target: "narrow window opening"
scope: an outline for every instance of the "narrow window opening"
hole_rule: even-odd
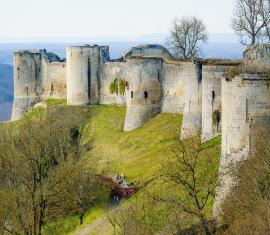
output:
[[[202,63],[200,63],[199,66],[199,82],[202,81]]]
[[[148,97],[148,92],[146,91],[144,91],[144,98],[147,99]]]
[[[88,60],[88,68],[87,72],[88,80],[88,96],[90,100],[91,94],[91,66],[90,57]]]
[[[18,67],[17,70],[18,71],[21,69]]]
[[[29,89],[27,85],[26,90],[26,94],[29,95]]]
[[[53,94],[54,90],[54,86],[52,82],[51,87],[51,91]]]
[[[248,123],[248,112],[249,114],[248,105],[248,99],[246,99],[246,123]]]
[[[158,82],[160,82],[160,70],[158,70]]]
[[[216,94],[215,96],[215,91],[213,89],[212,94],[212,105],[213,105],[215,98]]]
[[[134,96],[134,94],[132,90],[131,92],[131,98],[135,97]]]

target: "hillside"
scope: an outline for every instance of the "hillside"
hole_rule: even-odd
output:
[[[147,122],[140,128],[128,133],[123,132],[123,128],[125,113],[125,107],[117,106],[106,106],[100,105],[98,106],[53,106],[49,108],[56,118],[60,118],[67,117],[71,115],[76,116],[86,112],[90,112],[90,118],[85,120],[86,130],[85,141],[91,140],[93,145],[93,150],[85,157],[89,162],[94,158],[99,160],[99,165],[108,169],[112,175],[120,174],[125,175],[130,182],[146,182],[154,178],[161,168],[161,165],[168,156],[173,154],[173,150],[179,148],[179,135],[181,127],[182,116],[174,114],[161,114]],[[85,231],[91,231],[95,234],[112,234],[112,227],[108,222],[104,216],[111,208],[110,204],[104,202],[88,212],[85,222],[82,226],[78,226],[79,223],[78,218],[71,218],[64,221],[53,223],[48,226],[47,234],[85,234]],[[220,138],[207,142],[214,147],[211,153],[214,159],[215,167],[218,165]],[[161,218],[157,227],[164,226],[164,222],[169,213],[168,208],[161,212],[157,210]],[[143,192],[135,196],[136,200],[140,200],[145,197],[145,193]],[[159,186],[159,180],[155,181]],[[123,204],[129,204],[131,200]]]
[[[7,120],[11,119],[10,118],[12,105],[13,97],[13,67],[10,65],[4,64],[0,64],[0,110],[0,121]]]
[[[63,120],[70,119],[84,123],[85,127],[84,141],[91,142],[93,148],[88,154],[84,156],[87,162],[97,161],[100,169],[107,170],[110,175],[124,174],[128,180],[144,187],[130,199],[120,204],[119,208],[124,208],[134,203],[151,205],[147,195],[148,190],[154,190],[158,193],[162,193],[167,190],[164,186],[162,182],[157,176],[166,160],[175,150],[179,149],[179,135],[181,127],[182,116],[175,114],[160,114],[148,121],[141,127],[131,132],[123,132],[123,128],[125,113],[125,107],[121,106],[77,106],[55,105],[56,101],[50,101],[47,110],[48,113],[53,114],[54,118]],[[113,228],[106,218],[106,214],[110,211],[116,209],[106,197],[102,201],[93,208],[89,209],[85,217],[84,223],[80,227],[78,217],[71,217],[64,220],[53,221],[46,225],[44,229],[44,234],[113,234]],[[153,229],[157,231],[162,230],[166,225],[168,219],[175,209],[170,206],[157,203],[154,207],[146,209],[147,218],[152,224]],[[212,147],[207,153],[213,158],[213,164],[212,168],[217,168],[219,160],[220,148],[220,137],[205,144]],[[31,118],[44,113],[42,109],[37,109],[26,115]],[[207,210],[211,213],[212,203],[210,203]],[[147,185],[148,181],[153,181],[152,185]]]

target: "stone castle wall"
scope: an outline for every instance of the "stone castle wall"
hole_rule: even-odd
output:
[[[270,45],[268,44],[264,45],[255,45],[251,46],[244,51],[244,64],[251,65],[260,66],[258,67],[265,66],[270,66]]]
[[[186,139],[192,137],[198,134],[200,134],[201,130],[201,115],[202,117],[201,103],[202,73],[201,75],[202,69],[201,64],[194,62],[189,62],[186,66],[186,73],[185,77],[186,77],[184,89],[184,102],[183,119],[180,139]]]
[[[52,98],[65,99],[66,97],[66,89],[65,66],[64,62],[57,61],[57,57],[51,58],[55,61],[50,61],[49,55],[47,55],[45,51],[23,51],[19,52],[15,52],[13,60],[14,68],[14,99],[11,120],[16,120],[22,117],[25,112],[32,106],[36,103],[44,99]]]
[[[159,113],[178,113],[183,114],[182,128],[180,138],[185,139],[201,133],[202,141],[206,141],[222,133],[222,152],[220,168],[222,184],[218,191],[214,208],[215,215],[219,213],[220,206],[237,181],[230,173],[223,174],[231,163],[238,163],[246,159],[255,151],[263,130],[268,138],[270,131],[270,80],[268,76],[263,74],[243,74],[231,79],[227,79],[227,72],[230,66],[216,65],[205,65],[200,61],[185,62],[175,61],[172,57],[163,47],[156,45],[145,45],[130,49],[119,61],[110,61],[108,46],[90,45],[67,48],[67,63],[61,61],[57,56],[45,51],[23,51],[14,53],[14,100],[12,116],[12,120],[16,120],[23,116],[29,107],[44,99],[53,98],[67,98],[68,104],[126,104],[127,107],[124,130],[129,131],[139,127],[146,121]],[[270,45],[254,46],[246,50],[244,54],[244,64],[260,67],[270,66]],[[117,77],[128,82],[124,96],[118,96],[110,92],[109,86]]]
[[[226,77],[228,72],[229,66],[204,65],[202,71],[202,78],[203,76],[202,83],[202,135],[201,137],[203,142],[211,139],[217,136],[221,133],[221,125],[222,127],[221,118],[221,80]]]
[[[121,97],[119,97],[115,94],[111,94],[110,89],[109,90],[110,84],[116,79],[114,78],[119,78],[124,80],[128,82],[130,80],[130,76],[128,76],[127,67],[127,63],[121,62],[105,62],[102,68],[102,73],[100,81],[100,98],[99,103],[102,104],[125,104],[126,102],[126,98],[125,96]]]
[[[270,81],[267,76],[260,74],[243,74],[230,80],[222,79],[222,149],[220,167],[220,175],[221,185],[218,190],[218,194],[216,198],[214,212],[219,215],[220,206],[223,201],[230,192],[237,181],[233,174],[231,173],[234,169],[233,165],[240,163],[249,157],[258,146],[252,145],[252,142],[259,142],[260,135],[255,135],[255,133],[261,129],[269,130],[270,120]],[[268,138],[270,137],[269,132],[267,132]],[[256,131],[257,127],[261,128]]]
[[[163,66],[163,74],[162,89],[163,95],[161,111],[163,113],[178,113],[183,114],[184,100],[184,88],[186,80],[186,79],[189,75],[189,67],[187,63],[183,62],[181,63],[164,63]]]
[[[54,99],[66,99],[67,94],[66,75],[66,63],[64,62],[54,62],[48,63],[43,57],[42,62],[41,71],[42,95],[41,95],[43,99],[53,98]]]
[[[127,80],[129,84],[127,91],[127,107],[124,128],[125,131],[130,131],[140,126],[147,120],[151,118],[156,114],[160,113],[161,109],[162,93],[161,85],[162,79],[161,74],[162,64],[163,62],[160,58],[159,60],[155,59],[133,59],[128,61],[129,65],[129,76],[131,76]]]

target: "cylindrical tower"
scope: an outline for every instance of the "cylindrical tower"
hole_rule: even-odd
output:
[[[38,101],[39,97],[39,93],[38,88],[40,84],[41,57],[39,51],[22,51],[14,53],[13,61],[14,69],[14,100],[13,105],[12,116],[11,120],[16,120],[23,116],[23,115],[27,110],[30,107],[36,102]]]
[[[96,45],[90,46],[89,44],[84,46],[76,46],[68,47],[66,52],[66,56],[67,80],[67,103],[71,105],[92,104],[98,104],[99,100],[99,86],[100,60],[100,48]]]
[[[132,76],[132,80],[130,78],[127,93],[127,108],[124,127],[124,131],[130,131],[142,125],[143,123],[157,114],[160,113],[162,97],[162,91],[161,87],[162,77],[162,63],[163,63],[161,59],[132,59],[127,61],[130,72],[130,76]]]

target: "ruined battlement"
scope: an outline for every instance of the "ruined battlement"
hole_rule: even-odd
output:
[[[265,44],[261,45],[254,45],[246,49],[243,54],[244,62],[246,64],[250,64],[262,67],[263,66],[270,66],[270,45],[268,44]]]
[[[123,58],[126,59],[136,57],[142,57],[140,58],[148,57],[155,58],[172,59],[173,57],[168,51],[168,50],[163,47],[163,46],[155,44],[144,44],[140,45],[136,46],[138,47],[133,47],[128,50],[124,53]]]
[[[16,120],[20,118],[28,109],[36,103],[48,98],[65,99],[66,97],[66,65],[65,61],[53,53],[49,53],[45,50],[29,50],[19,51],[14,53],[13,61],[14,69],[14,98],[12,114],[12,120]]]

